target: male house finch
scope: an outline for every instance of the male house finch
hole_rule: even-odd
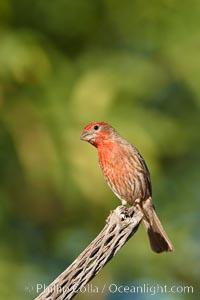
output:
[[[116,196],[122,201],[122,205],[126,205],[127,203],[132,206],[135,205],[139,206],[144,215],[143,222],[145,228],[148,234],[152,250],[158,253],[165,251],[169,252],[173,251],[173,246],[166,234],[156,213],[152,201],[152,192],[150,176],[147,166],[141,155],[135,147],[119,135],[112,126],[104,122],[94,122],[85,127],[80,139],[88,142],[97,148],[99,159],[99,164],[103,172],[103,174],[109,186]]]

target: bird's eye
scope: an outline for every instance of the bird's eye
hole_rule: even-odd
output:
[[[99,128],[99,127],[100,126],[96,125],[93,127],[96,132]]]

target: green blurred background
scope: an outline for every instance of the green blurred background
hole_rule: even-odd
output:
[[[0,0],[0,215],[0,299],[32,299],[37,295],[36,284],[48,284],[63,271],[101,230],[110,211],[121,203],[108,188],[98,167],[96,150],[79,139],[83,127],[93,121],[106,121],[112,124],[123,136],[136,145],[145,158],[151,172],[155,206],[167,232],[174,244],[176,251],[172,254],[154,254],[150,249],[146,235],[142,227],[117,255],[91,283],[101,288],[104,284],[137,285],[145,283],[159,285],[193,286],[194,293],[171,293],[154,296],[147,294],[112,294],[106,289],[104,293],[82,293],[77,296],[77,300],[93,299],[100,300],[123,299],[200,299],[200,251],[199,218],[200,178],[199,174],[200,156],[200,2],[196,0],[162,0],[158,1],[138,0],[59,0],[55,1],[19,0]]]

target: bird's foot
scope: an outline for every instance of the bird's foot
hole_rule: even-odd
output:
[[[141,203],[141,199],[139,198],[138,197],[135,201],[136,204],[140,204]]]

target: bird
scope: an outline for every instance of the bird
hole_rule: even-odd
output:
[[[88,142],[92,145],[97,148],[98,152],[99,165],[103,173],[105,179],[108,185],[113,192],[121,201],[124,206],[128,205],[138,207],[143,212],[143,219],[142,221],[149,238],[151,249],[157,253],[174,251],[174,248],[163,227],[156,213],[154,205],[152,201],[152,188],[150,174],[146,163],[142,156],[135,146],[122,137],[112,126],[105,122],[92,122],[84,128],[80,138],[82,140]]]

